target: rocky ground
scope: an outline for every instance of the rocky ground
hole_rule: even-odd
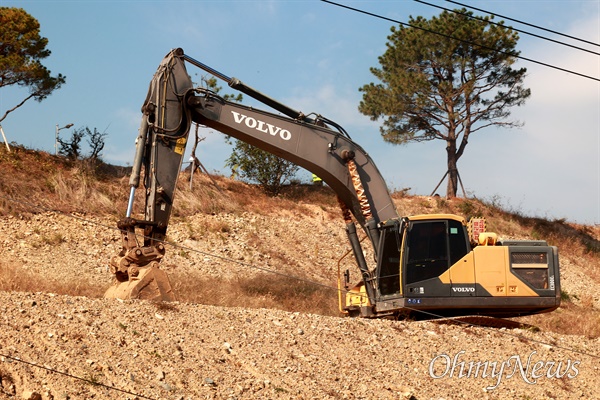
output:
[[[82,399],[130,399],[271,398],[434,399],[476,398],[491,399],[534,399],[596,398],[600,375],[598,359],[600,340],[574,336],[563,336],[518,329],[514,330],[465,327],[422,322],[350,319],[259,309],[226,308],[177,303],[167,306],[135,301],[103,300],[38,293],[0,293],[2,316],[0,370],[3,398]]]
[[[422,322],[354,319],[276,310],[210,306],[186,303],[160,304],[38,293],[33,289],[28,292],[0,292],[0,399],[139,399],[262,398],[437,399],[475,398],[502,399],[533,399],[598,398],[600,339],[528,329],[485,328]],[[201,214],[175,220],[169,232],[171,240],[186,247],[170,249],[164,263],[171,275],[199,269],[208,276],[233,276],[255,273],[252,264],[285,273],[302,268],[308,278],[327,286],[335,280],[337,260],[346,247],[342,227],[319,208],[307,206],[303,215],[280,212],[270,217],[254,213],[213,215]],[[17,265],[25,273],[80,285],[107,287],[112,279],[105,265],[120,248],[119,235],[114,229],[114,218],[42,213],[23,218],[12,216],[0,217],[0,266]],[[594,302],[599,298],[596,286],[586,277],[576,260],[564,261],[563,287],[571,293],[591,292]]]

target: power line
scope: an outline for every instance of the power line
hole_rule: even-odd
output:
[[[392,22],[403,26],[421,30],[426,32],[444,37],[468,44],[473,45],[505,55],[527,61],[564,72],[600,82],[600,78],[595,77],[546,63],[511,53],[503,51],[490,47],[458,38],[428,29],[416,26],[374,13],[348,6],[328,0],[320,0],[323,2],[331,4],[336,6],[367,15]]]
[[[118,391],[122,393],[128,394],[139,397],[144,399],[155,400],[154,398],[148,397],[129,391],[125,390],[112,386],[100,383],[98,381],[80,377],[72,374],[61,371],[32,362],[26,361],[18,357],[14,357],[3,354],[0,353],[0,356],[11,360],[17,362],[42,369],[43,369],[49,372],[59,374],[65,376],[88,383],[95,386],[100,386],[112,390]]]
[[[413,0],[416,2],[433,7],[457,14],[461,15],[483,22],[506,28],[506,26],[502,24],[489,20],[486,20],[478,16],[469,15],[468,13],[464,13],[458,10],[454,10],[427,2],[422,0]],[[556,40],[543,36],[533,33],[525,31],[512,27],[510,27],[511,30],[551,42],[586,52],[596,55],[600,55],[600,53],[587,49]],[[488,14],[496,15],[496,14],[489,12]],[[536,27],[539,29],[543,29],[544,28]]]
[[[456,4],[460,6],[473,9],[488,14],[492,14],[504,19],[505,19],[536,28],[545,31],[579,41],[592,45],[600,47],[600,44],[572,36],[559,32],[555,31],[539,26],[522,21],[508,17],[495,13],[490,12],[471,6],[466,5],[452,0],[445,0],[451,3]]]

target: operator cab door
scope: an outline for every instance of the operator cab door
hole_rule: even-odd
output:
[[[441,281],[439,276],[448,270],[451,264],[449,251],[448,220],[429,220],[419,221],[410,221],[404,242],[404,264],[403,268],[404,286],[404,296],[409,297],[445,297],[451,295],[451,285]]]
[[[382,230],[379,245],[379,258],[377,268],[378,287],[380,296],[391,296],[396,297],[401,294],[400,258],[401,240],[401,233],[402,227],[400,222]]]

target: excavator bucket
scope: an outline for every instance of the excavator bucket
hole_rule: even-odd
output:
[[[159,269],[157,263],[151,263],[151,266],[139,268],[131,273],[128,280],[120,281],[116,278],[114,284],[105,292],[104,298],[135,299],[154,301],[176,301],[176,298],[167,275],[163,270]]]

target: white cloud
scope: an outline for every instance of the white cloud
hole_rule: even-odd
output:
[[[123,123],[123,124],[132,129],[135,134],[140,125],[142,114],[140,110],[133,110],[129,108],[121,108],[116,111],[116,117],[120,119]]]
[[[360,113],[357,108],[360,100],[360,93],[356,90],[352,90],[345,87],[337,86],[331,83],[327,83],[317,88],[297,88],[291,91],[295,94],[283,100],[286,104],[305,113],[314,112],[332,120],[348,130],[359,127],[363,128],[367,127],[371,128],[373,124],[368,118]]]

